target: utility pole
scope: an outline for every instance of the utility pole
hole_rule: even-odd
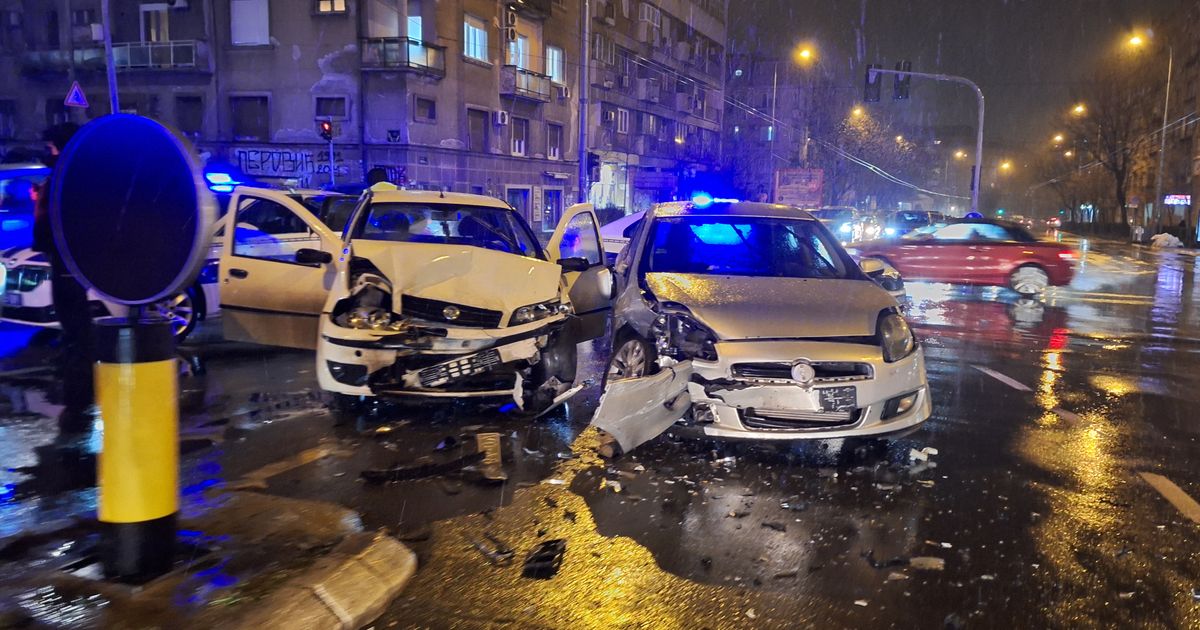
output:
[[[577,199],[578,203],[586,203],[588,199],[589,178],[588,165],[588,140],[590,76],[590,41],[591,37],[590,24],[590,0],[582,0],[582,17],[580,51],[581,70],[578,93],[579,103],[578,118],[579,122],[578,133],[578,192]]]
[[[978,117],[975,164],[972,180],[971,203],[971,212],[978,212],[982,164],[985,112],[985,103],[984,96],[980,88],[972,81],[964,77],[951,75],[871,68],[869,72],[872,76],[876,74],[890,74],[900,76],[909,76],[958,83],[970,87],[976,95],[978,110]]]
[[[119,112],[119,101],[115,63],[112,44],[112,37],[110,15],[110,0],[101,0],[102,25],[107,72],[107,76],[110,105],[110,113],[115,114]],[[71,16],[67,16],[68,21]]]
[[[1165,155],[1165,144],[1167,129],[1169,102],[1173,69],[1173,46],[1168,46],[1169,53],[1166,88],[1162,116],[1162,126],[1160,136],[1160,146],[1158,166],[1156,177],[1155,196],[1154,204],[1156,219],[1156,231],[1161,231],[1162,227],[1163,207],[1163,186]]]

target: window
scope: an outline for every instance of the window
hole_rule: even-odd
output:
[[[141,4],[140,9],[140,29],[142,42],[162,42],[169,41],[169,16],[168,5],[164,3],[156,3],[152,4]]]
[[[45,114],[47,126],[50,126],[67,122],[71,119],[68,109],[61,98],[50,98],[45,100]]]
[[[78,27],[86,27],[99,22],[95,9],[78,9],[72,11],[72,25]]]
[[[564,52],[562,48],[551,46],[546,47],[546,73],[555,84],[564,84]]]
[[[229,98],[233,122],[233,132],[235,140],[268,140],[270,135],[269,128],[269,99],[265,96],[234,96]]]
[[[529,137],[529,121],[526,119],[513,117],[512,122],[512,144],[511,151],[513,156],[522,156],[526,155]]]
[[[320,248],[320,239],[298,215],[278,202],[264,198],[244,197],[236,210],[233,255],[238,256],[285,262],[295,262],[296,252],[302,248]]]
[[[414,105],[413,112],[414,120],[418,122],[432,122],[436,121],[436,102],[432,99],[414,96]]]
[[[464,55],[468,58],[483,62],[488,62],[488,33],[486,24],[482,19],[466,14],[464,24]]]
[[[12,100],[0,100],[0,138],[14,138],[16,131],[16,102]]]
[[[179,131],[190,137],[198,137],[202,134],[204,112],[203,107],[203,99],[199,96],[175,96],[175,111],[176,123]]]
[[[659,8],[647,2],[643,2],[640,7],[639,14],[639,20],[643,22],[648,22],[657,27],[661,27],[661,12]]]
[[[592,58],[610,65],[615,65],[616,61],[616,49],[615,42],[600,33],[595,33],[593,37],[592,48]]]
[[[530,38],[524,35],[519,35],[517,39],[509,42],[507,53],[507,64],[511,65],[524,69],[530,69]]]
[[[468,109],[468,151],[485,152],[489,151],[488,134],[488,122],[489,112],[482,110]]]
[[[268,0],[230,0],[231,43],[236,46],[262,46],[270,44],[269,14]]]
[[[649,113],[643,113],[641,117],[641,133],[652,136],[657,135],[659,126],[657,117],[653,114]]]
[[[327,14],[344,13],[347,11],[346,6],[346,0],[316,0],[316,13],[321,14]]]
[[[47,45],[51,48],[56,48],[60,47],[59,19],[57,11],[51,10],[46,13],[46,21]]]
[[[818,222],[776,218],[744,217],[680,217],[658,219],[652,224],[647,251],[647,272],[701,274],[760,277],[806,278],[848,278],[850,264]]]
[[[562,159],[563,144],[564,136],[564,129],[562,125],[550,123],[547,127],[547,156],[549,159],[556,160]]]
[[[334,120],[345,120],[348,118],[347,97],[317,97],[315,101],[315,112],[317,117],[328,117]]]
[[[932,233],[933,240],[942,241],[1008,241],[1014,239],[1004,227],[998,225],[982,223],[960,223],[941,227]],[[922,230],[920,234],[914,236],[914,240],[929,238],[929,234]]]
[[[351,229],[353,237],[365,240],[460,245],[482,248],[521,255],[532,258],[543,258],[541,250],[529,227],[511,209],[443,203],[434,204],[381,202],[372,204]]]
[[[583,258],[593,265],[598,265],[603,263],[598,232],[594,221],[590,213],[581,213],[572,217],[565,227],[562,240],[559,247],[560,258]]]
[[[619,107],[617,110],[617,132],[623,134],[629,133],[630,111]]]

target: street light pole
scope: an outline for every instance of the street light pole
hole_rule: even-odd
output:
[[[578,186],[577,203],[587,203],[589,196],[588,186],[589,182],[588,161],[588,119],[590,83],[590,0],[582,0],[582,18],[580,52],[580,63],[581,69],[578,93],[579,97],[578,156]],[[628,169],[625,176],[628,177]]]
[[[102,25],[107,72],[107,77],[110,106],[110,113],[115,114],[119,112],[119,102],[115,64],[113,51],[109,0],[101,0]]]
[[[1163,184],[1165,157],[1165,142],[1166,138],[1171,84],[1173,69],[1173,46],[1168,45],[1169,56],[1168,61],[1167,78],[1162,117],[1162,125],[1160,137],[1160,146],[1158,167],[1156,176],[1155,197],[1154,205],[1156,217],[1156,231],[1161,231],[1163,212]]]

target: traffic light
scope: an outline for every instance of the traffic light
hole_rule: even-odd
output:
[[[876,64],[868,64],[866,72],[864,90],[864,102],[879,102],[881,95],[881,85],[882,75],[874,71],[882,68]]]
[[[587,154],[587,165],[589,176],[589,180],[596,181],[599,179],[600,163],[600,156],[592,151]]]
[[[911,74],[896,74],[894,80],[894,100],[905,100],[909,99],[911,79]],[[911,60],[896,63],[896,70],[899,72],[911,72],[912,68]]]
[[[326,141],[332,141],[333,135],[333,126],[331,120],[319,120],[318,123],[319,132],[322,139]]]

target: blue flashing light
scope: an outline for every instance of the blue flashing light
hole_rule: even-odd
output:
[[[707,193],[699,192],[701,193],[695,193],[692,198],[692,202],[695,207],[701,208],[705,208],[709,206],[714,202],[714,198]]]
[[[232,177],[228,173],[218,172],[212,172],[204,174],[206,179],[211,185],[230,184],[235,183]]]
[[[884,228],[884,232],[886,236],[895,236],[897,232],[895,228],[891,227]]]
[[[210,190],[217,193],[231,193],[234,189],[233,185],[222,184],[220,185],[211,185]]]

